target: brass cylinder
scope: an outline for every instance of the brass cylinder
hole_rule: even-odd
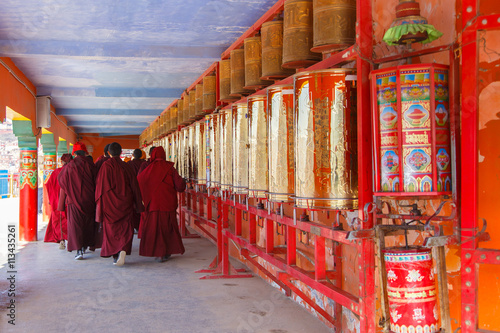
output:
[[[233,183],[233,150],[232,113],[232,109],[230,106],[226,108],[221,110],[220,115],[220,159],[221,181],[220,187],[222,191],[231,191]]]
[[[248,188],[249,196],[259,198],[265,198],[268,187],[268,160],[267,137],[267,114],[266,95],[256,95],[248,98],[248,129],[249,161],[248,165],[249,173]]]
[[[196,85],[195,94],[195,116],[199,119],[204,115],[203,108],[203,83],[200,83]]]
[[[283,45],[283,68],[301,68],[310,66],[321,59],[321,55],[314,53],[310,51],[313,45],[313,13],[312,0],[286,0],[284,4],[284,22]]]
[[[206,185],[206,176],[207,172],[206,163],[206,148],[205,129],[205,125],[204,121],[199,121],[194,124],[195,129],[194,132],[195,137],[194,140],[194,159],[196,162],[196,167],[194,171],[196,175],[196,183],[199,185]]]
[[[358,209],[357,153],[356,88],[353,79],[356,70],[342,68],[321,70],[299,73],[294,76],[294,95],[295,149],[295,206],[302,208],[343,210]]]
[[[189,112],[190,108],[190,104],[189,93],[186,93],[184,96],[184,108],[183,119],[183,123],[186,125],[190,123],[189,116],[190,116]]]
[[[220,179],[221,175],[220,166],[220,132],[219,128],[220,120],[220,116],[217,112],[209,116],[208,125],[209,123],[208,145],[207,149],[209,158],[209,163],[207,163],[207,167],[209,170],[209,181],[207,185],[212,188],[220,187]]]
[[[213,111],[216,107],[216,76],[214,75],[208,75],[203,78],[203,105],[202,109],[204,113],[209,113]]]
[[[326,53],[327,52],[339,51],[344,49],[355,43],[356,5],[356,0],[313,0],[313,32],[314,40],[312,52]]]
[[[177,126],[181,125],[183,122],[183,114],[184,102],[183,98],[181,98],[178,100],[177,107],[178,105],[177,118]]]
[[[248,126],[247,103],[233,103],[232,105],[233,113],[232,111],[233,125],[233,192],[236,194],[248,194]]]
[[[261,28],[262,56],[262,75],[261,79],[266,80],[277,80],[294,74],[295,70],[285,69],[282,68],[283,58],[283,20],[277,20],[275,21],[270,21],[263,24]]]
[[[178,106],[179,104],[176,105],[171,107],[170,120],[170,132],[172,132],[176,130],[177,129],[178,121]]]
[[[230,96],[236,97],[240,97],[249,93],[249,91],[244,88],[245,84],[245,70],[244,49],[238,49],[230,51],[230,68],[231,78],[230,83],[231,85]]]
[[[225,102],[231,102],[237,99],[236,97],[230,96],[231,92],[231,67],[230,62],[232,62],[229,59],[225,60],[221,60],[219,63],[219,95],[220,101]]]
[[[195,89],[191,89],[193,90],[189,91],[189,118],[190,122],[192,122],[197,119],[196,114],[196,93]]]
[[[293,121],[293,85],[283,85],[269,88],[267,92],[268,136],[268,155],[269,175],[268,198],[269,202],[292,202],[291,196],[294,194],[295,168],[295,161]]]
[[[249,37],[244,40],[244,51],[245,73],[245,89],[258,89],[267,86],[273,83],[269,81],[261,80],[262,72],[262,56],[261,39],[260,35],[255,37]]]

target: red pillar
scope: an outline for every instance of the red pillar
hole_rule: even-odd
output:
[[[20,148],[20,186],[19,237],[20,241],[37,241],[37,227],[38,193],[37,155],[37,148]]]

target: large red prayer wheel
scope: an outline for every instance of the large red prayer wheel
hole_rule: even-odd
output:
[[[342,210],[358,209],[357,150],[356,73],[353,69],[343,69],[328,69],[299,73],[294,76],[295,124],[295,206],[302,208]]]
[[[355,27],[356,23],[356,0],[313,0],[313,36],[314,36],[312,52],[318,52],[323,53],[342,50],[354,44],[356,35]]]
[[[266,80],[278,80],[290,76],[296,72],[292,69],[282,69],[283,57],[283,21],[280,20],[266,22],[262,25],[261,30],[262,56],[262,75],[261,79]]]
[[[231,191],[233,183],[233,142],[232,109],[230,105],[220,111],[220,159],[221,181],[220,187],[222,191]]]
[[[294,193],[295,163],[294,141],[293,102],[294,104],[293,85],[281,85],[267,88],[268,140],[268,159],[269,171],[268,200],[271,202],[288,202],[292,201],[291,197]]]
[[[448,66],[436,64],[419,64],[388,68],[372,72],[372,95],[376,172],[375,195],[383,195],[389,192],[393,195],[435,195],[450,194],[452,189],[451,176],[451,160],[450,117],[448,95]]]
[[[314,53],[310,51],[313,46],[313,7],[312,0],[286,0],[284,4],[284,22],[283,45],[283,68],[302,68],[310,66],[321,59],[321,55]]]
[[[396,333],[422,332],[434,333],[439,331],[438,320],[439,316],[436,297],[435,277],[433,272],[431,250],[423,248],[411,247],[409,249],[403,248],[388,248],[384,250],[384,256],[387,275],[387,289],[390,311],[390,328],[391,332]]]
[[[20,199],[19,214],[19,241],[36,241],[37,237],[38,191],[37,148],[20,148],[20,167],[19,186],[20,190],[19,195]]]
[[[220,186],[221,177],[220,162],[220,128],[219,130],[220,117],[219,113],[209,114],[207,123],[209,128],[208,139],[208,145],[207,147],[209,159],[207,162],[207,168],[209,171],[209,177],[208,181],[207,186],[211,188],[215,188]]]
[[[265,198],[268,187],[268,158],[267,135],[267,114],[266,95],[256,95],[248,98],[248,143],[249,147],[248,190],[250,196],[258,198]]]
[[[234,103],[232,106],[233,130],[233,192],[236,194],[248,194],[248,177],[249,173],[248,156],[248,124],[247,103]]]
[[[202,109],[204,113],[209,113],[213,111],[216,107],[216,76],[214,75],[208,75],[203,78],[203,103],[202,101],[203,106]]]
[[[55,152],[51,152],[49,153],[44,153],[43,172],[43,220],[47,222],[50,218],[52,208],[49,203],[48,195],[46,185],[51,175],[56,168],[57,164],[57,156]]]

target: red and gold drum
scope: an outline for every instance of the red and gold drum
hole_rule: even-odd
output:
[[[196,180],[197,185],[206,185],[206,174],[207,170],[206,165],[206,146],[205,129],[205,125],[204,121],[199,121],[194,124],[195,129],[194,136],[195,134],[194,143],[194,159],[196,162],[196,168],[194,169]]]
[[[247,194],[248,192],[248,135],[248,124],[247,103],[232,103],[233,133],[233,192],[236,194]]]
[[[222,191],[231,191],[233,183],[233,137],[232,114],[232,109],[230,105],[220,111],[220,160],[221,182],[220,187]]]
[[[250,196],[258,198],[266,198],[266,193],[268,189],[268,168],[267,135],[267,114],[266,95],[256,95],[248,98],[248,143],[249,145],[248,190]]]
[[[294,147],[293,112],[293,86],[289,85],[273,86],[267,89],[268,139],[268,164],[269,168],[268,191],[267,197],[270,202],[288,202],[292,201],[291,197],[294,193],[295,157]]]
[[[207,162],[207,168],[209,171],[209,181],[207,186],[212,188],[216,188],[220,186],[221,171],[220,168],[220,132],[219,127],[220,117],[219,113],[214,113],[209,115],[207,123],[209,128],[207,148],[209,158]]]
[[[358,209],[357,150],[356,73],[354,69],[343,69],[329,69],[299,73],[294,76],[295,124],[295,205],[301,208],[344,210]]]
[[[452,189],[450,127],[450,117],[448,95],[448,66],[436,64],[418,64],[401,66],[372,71],[373,113],[376,172],[376,195],[386,195],[388,191],[393,195],[414,195],[418,194],[433,195],[450,194]]]
[[[431,251],[430,249],[411,247],[409,249],[403,248],[388,248],[383,251],[385,261],[387,276],[387,289],[390,311],[390,330],[394,333],[426,332],[431,333],[439,332],[438,320],[439,316],[436,298],[435,276],[433,270]]]

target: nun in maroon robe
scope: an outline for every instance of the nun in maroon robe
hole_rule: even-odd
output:
[[[128,164],[120,159],[121,146],[115,142],[110,144],[109,151],[112,157],[103,164],[98,174],[95,198],[97,206],[96,215],[96,221],[102,222],[103,238],[102,242],[101,255],[103,257],[113,256],[117,265],[123,265],[125,258],[125,253],[130,255],[131,251],[133,235],[133,212],[142,212],[144,208],[142,202],[141,194],[134,171]]]
[[[63,166],[53,171],[49,179],[45,185],[46,187],[50,206],[52,207],[51,214],[47,227],[44,242],[49,242],[60,243],[60,249],[65,249],[65,244],[64,242],[67,238],[67,224],[66,211],[57,211],[60,193],[60,186],[57,178],[62,169],[68,163],[72,160],[71,154],[63,154],[61,157],[62,164]]]
[[[173,254],[182,254],[185,252],[178,226],[176,212],[178,204],[177,199],[177,192],[183,192],[186,188],[186,183],[174,167],[174,163],[166,161],[166,155],[163,147],[156,147],[152,153],[150,165],[144,171],[138,175],[139,184],[145,208],[144,218],[142,222],[140,234],[141,240],[139,254],[142,256],[157,257],[159,261],[164,261]]]
[[[73,147],[73,153],[77,156],[62,169],[57,178],[61,189],[62,198],[65,198],[66,204],[68,227],[68,251],[78,250],[75,259],[83,259],[83,254],[86,248],[95,246],[95,237],[94,233],[95,223],[95,202],[94,198],[95,190],[95,166],[85,157],[86,149],[85,145],[77,142]],[[58,204],[58,210],[62,211],[65,207]]]

